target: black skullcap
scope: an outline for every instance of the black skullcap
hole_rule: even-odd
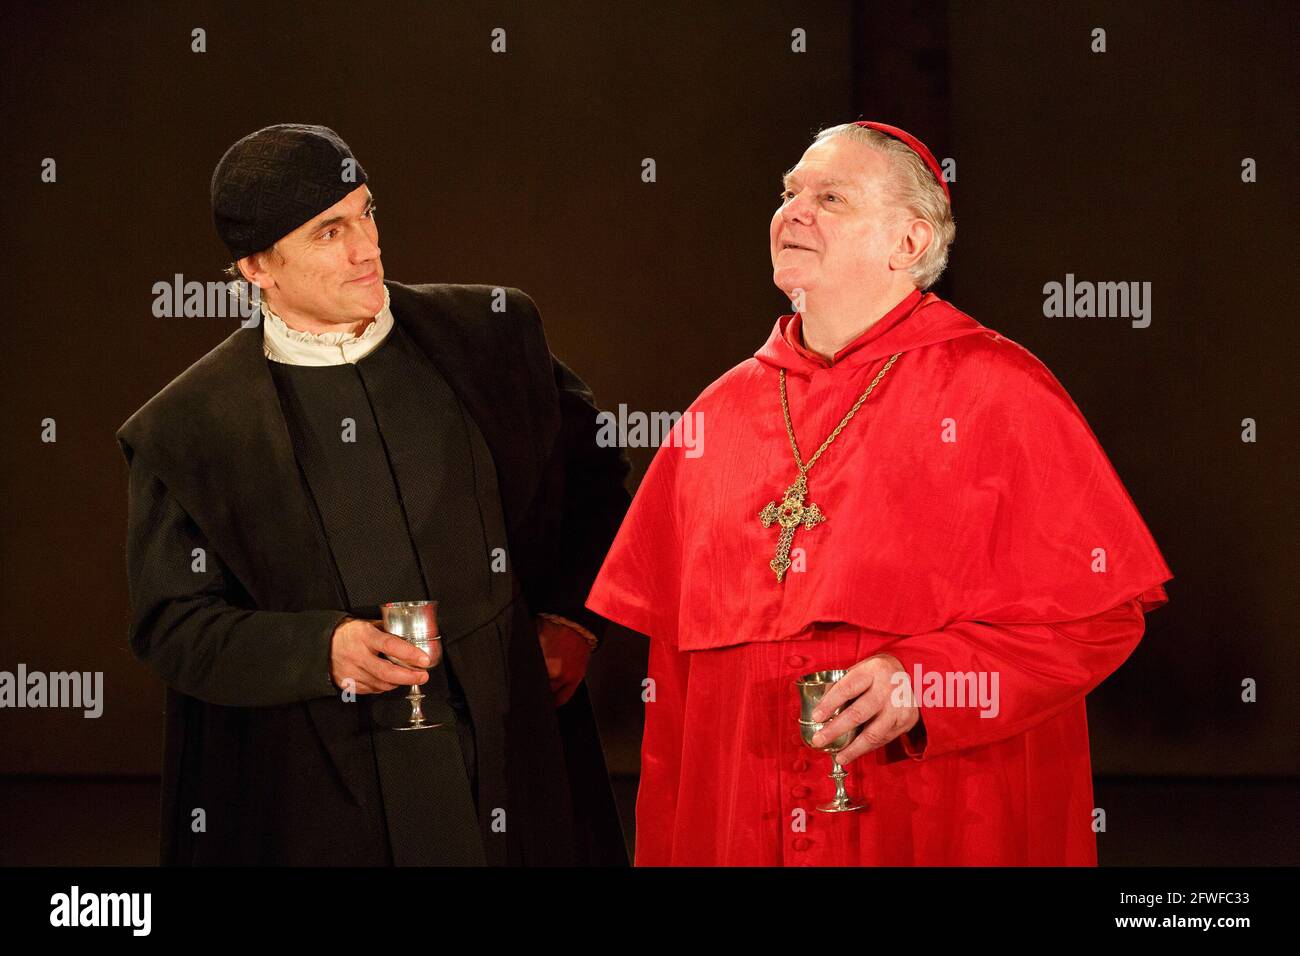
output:
[[[247,135],[230,147],[216,166],[211,181],[211,198],[215,228],[235,260],[263,250],[339,201],[368,180],[346,143],[332,130],[320,125],[276,124]],[[346,171],[343,160],[352,159],[352,172]]]

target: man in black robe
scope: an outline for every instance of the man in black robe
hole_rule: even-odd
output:
[[[211,181],[214,221],[243,276],[261,290],[263,323],[237,330],[148,401],[116,433],[129,467],[128,567],[132,610],[129,645],[167,684],[161,855],[164,864],[415,865],[627,864],[625,850],[582,674],[606,624],[583,601],[628,504],[625,455],[599,444],[591,391],[548,348],[536,308],[518,289],[385,282],[370,189],[347,145],[326,127],[282,124],[245,136],[223,155]],[[378,628],[383,602],[437,599],[440,636],[427,657]],[[421,686],[424,714],[438,729],[401,732],[409,684]]]

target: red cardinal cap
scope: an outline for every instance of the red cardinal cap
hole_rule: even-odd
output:
[[[854,125],[873,129],[899,140],[908,146],[920,157],[933,173],[951,205],[951,196],[948,184],[944,179],[940,165],[931,152],[919,139],[904,130],[894,126],[872,121],[857,121]]]

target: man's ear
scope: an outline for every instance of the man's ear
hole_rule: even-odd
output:
[[[272,276],[264,268],[262,262],[262,253],[255,253],[238,260],[237,265],[246,280],[264,290],[275,287],[275,282]]]
[[[934,239],[934,228],[923,219],[917,217],[909,220],[906,231],[902,234],[894,251],[889,260],[890,267],[899,271],[906,271],[927,251]]]

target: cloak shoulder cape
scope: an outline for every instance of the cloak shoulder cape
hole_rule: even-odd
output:
[[[165,386],[123,424],[116,437],[128,462],[138,454],[166,484],[170,493],[195,520],[262,608],[276,604],[268,587],[320,602],[334,595],[320,585],[332,579],[325,564],[301,559],[322,549],[305,501],[294,499],[284,502],[280,532],[292,537],[269,542],[256,518],[263,513],[266,496],[297,483],[297,466],[262,349],[262,328],[254,326],[236,331]],[[431,285],[410,286],[388,281],[392,305],[412,335],[455,386],[489,439],[502,483],[502,498],[508,517],[516,520],[531,501],[562,422],[558,404],[537,401],[538,384],[553,381],[550,355],[535,307],[521,291],[510,290],[510,309],[495,315],[486,307],[491,293],[486,287]],[[509,366],[513,375],[496,377],[488,369]],[[279,560],[287,552],[297,560]]]
[[[1136,596],[1146,612],[1168,601],[1162,583],[1173,577],[1139,513],[1082,414],[1052,373],[1030,352],[929,293],[883,317],[848,355],[828,366],[794,350],[783,335],[794,315],[781,316],[762,350],[711,384],[688,409],[704,448],[688,449],[677,427],[656,454],[587,600],[590,610],[686,651],[792,638],[823,621],[901,635],[920,634],[966,620],[995,624],[1066,622],[1102,613]],[[778,370],[786,369],[790,409],[802,457],[807,461],[893,354],[902,355],[808,476],[809,498],[828,515],[824,524],[794,534],[795,565],[780,584],[770,567],[779,529],[763,527],[758,513],[798,476],[782,419]]]

